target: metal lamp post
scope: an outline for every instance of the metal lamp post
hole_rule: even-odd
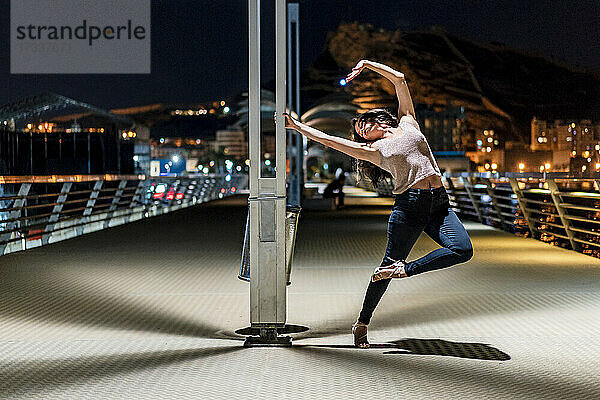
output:
[[[249,0],[249,152],[250,160],[249,183],[249,207],[250,263],[252,267],[250,283],[250,314],[251,328],[258,330],[260,336],[248,336],[245,345],[291,345],[291,339],[286,336],[279,336],[277,330],[284,328],[286,320],[287,295],[286,291],[285,234],[286,204],[286,137],[284,117],[286,102],[286,0],[275,0],[275,59],[276,88],[275,94],[277,119],[276,123],[275,178],[261,178],[260,85],[260,0]]]

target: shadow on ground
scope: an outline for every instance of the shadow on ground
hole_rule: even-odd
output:
[[[101,355],[86,357],[29,361],[19,361],[6,364],[0,364],[0,397],[15,395],[25,395],[40,389],[46,391],[51,387],[56,388],[77,383],[83,383],[96,381],[103,377],[119,375],[144,370],[150,370],[176,363],[231,353],[244,348],[240,346],[217,347],[147,352],[127,354]]]
[[[403,354],[426,355],[433,355],[482,360],[505,361],[512,359],[509,355],[496,348],[489,345],[481,343],[453,342],[440,339],[422,339],[411,338],[394,341],[384,344],[371,343],[370,349],[395,349],[382,354]],[[312,347],[335,348],[356,348],[352,345],[313,345],[295,344],[294,347]]]

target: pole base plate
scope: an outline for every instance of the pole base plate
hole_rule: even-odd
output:
[[[248,336],[244,343],[244,347],[292,347],[292,340],[290,336],[277,336],[273,337],[253,336]]]

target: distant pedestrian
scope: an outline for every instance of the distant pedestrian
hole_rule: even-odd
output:
[[[326,198],[332,198],[337,199],[336,205],[336,209],[344,208],[344,196],[343,187],[346,181],[346,177],[344,173],[340,173],[339,176],[331,181],[324,190],[323,197]]]

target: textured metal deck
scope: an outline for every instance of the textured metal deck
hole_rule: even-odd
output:
[[[465,222],[474,246],[474,258],[466,264],[393,282],[372,319],[369,337],[375,348],[364,350],[351,348],[350,327],[359,311],[371,271],[382,259],[389,206],[354,207],[338,212],[306,212],[302,216],[288,301],[288,323],[310,326],[309,331],[295,335],[293,348],[242,348],[243,339],[232,332],[248,325],[248,284],[237,279],[247,202],[243,197],[215,202],[0,258],[0,398],[95,399],[330,398],[381,398],[600,399],[600,260],[473,223]],[[423,233],[408,259],[417,258],[438,246]]]

